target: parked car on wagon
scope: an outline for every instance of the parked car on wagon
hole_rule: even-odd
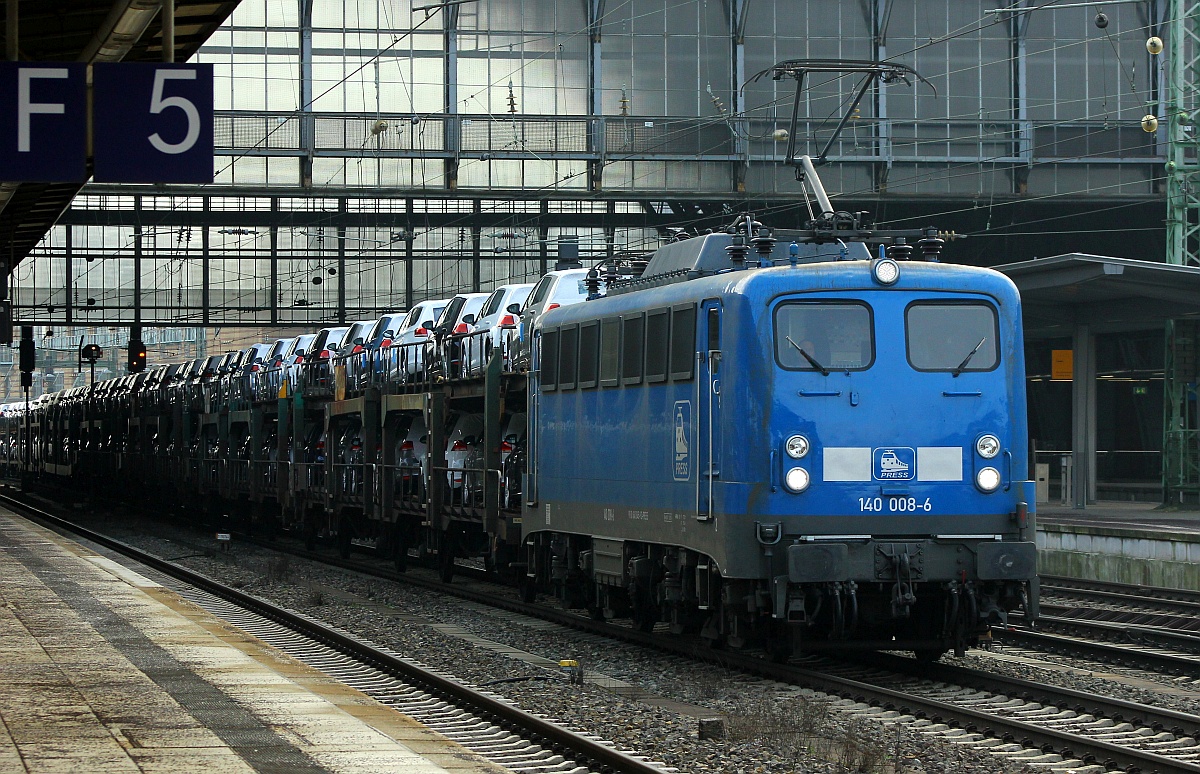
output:
[[[500,349],[503,370],[510,370],[515,349],[520,317],[520,308],[535,287],[533,283],[501,285],[487,298],[474,325],[474,335],[470,337],[471,343],[466,354],[466,371],[468,375],[482,375],[495,349]]]

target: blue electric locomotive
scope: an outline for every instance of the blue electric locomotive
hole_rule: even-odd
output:
[[[531,433],[523,519],[527,588],[550,587],[568,604],[588,607],[595,616],[630,617],[644,629],[666,620],[675,631],[697,631],[717,644],[763,643],[781,658],[797,650],[861,648],[910,649],[925,657],[963,650],[1018,606],[1037,615],[1032,487],[1029,480],[1020,299],[1014,285],[997,271],[906,259],[913,246],[893,244],[890,257],[873,257],[865,243],[789,244],[789,235],[757,231],[749,220],[745,227],[668,244],[653,256],[639,278],[609,282],[607,295],[545,314],[537,331],[529,405]],[[941,240],[932,234],[921,246],[935,258]]]

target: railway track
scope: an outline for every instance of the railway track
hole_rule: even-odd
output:
[[[1176,589],[1058,576],[1045,576],[1041,578],[1043,591],[1061,595],[1070,595],[1100,601],[1108,599],[1127,600],[1134,600],[1163,609],[1179,612],[1195,611],[1200,608],[1200,592],[1183,589]]]
[[[523,772],[630,772],[634,774],[659,774],[673,770],[526,712],[491,693],[478,690],[401,655],[234,589],[7,495],[0,495],[0,503],[27,517],[77,535],[137,562],[137,570],[246,632],[415,719],[500,766]]]
[[[1042,615],[1035,631],[1022,627],[995,631],[996,639],[1007,643],[1177,676],[1200,675],[1200,592],[1127,585],[1108,582],[1052,577],[1042,584]]]
[[[662,650],[785,683],[801,685],[839,698],[844,709],[910,725],[914,730],[941,735],[1004,755],[1062,769],[1070,768],[1087,771],[1200,772],[1200,717],[1079,691],[943,664],[927,665],[889,654],[872,654],[870,665],[819,658],[786,665],[775,664],[754,655],[717,651],[697,643],[592,620],[575,612],[519,602],[515,594],[498,594],[494,583],[484,582],[484,572],[460,565],[455,568],[461,582],[445,585],[431,572],[394,573],[383,561],[343,560],[325,552],[309,552],[274,543],[265,546],[356,572],[402,582],[608,637]]]

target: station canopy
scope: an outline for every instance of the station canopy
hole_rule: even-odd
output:
[[[1022,299],[1026,340],[1071,336],[1078,326],[1087,326],[1093,334],[1160,329],[1167,320],[1200,317],[1200,268],[1149,261],[1074,253],[999,266],[995,269],[1005,274],[1016,284]]]

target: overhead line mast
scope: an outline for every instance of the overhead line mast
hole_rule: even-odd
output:
[[[1200,138],[1197,131],[1200,112],[1197,90],[1200,86],[1200,0],[1168,0],[1166,22],[1168,39],[1165,108],[1162,115],[1166,122],[1167,146],[1166,180],[1167,188],[1167,263],[1188,266],[1200,266]],[[1194,320],[1176,320],[1167,323],[1164,382],[1163,498],[1167,503],[1180,503],[1200,497],[1200,419],[1197,415],[1196,391],[1199,324]],[[1163,46],[1152,37],[1146,46],[1152,55]]]

